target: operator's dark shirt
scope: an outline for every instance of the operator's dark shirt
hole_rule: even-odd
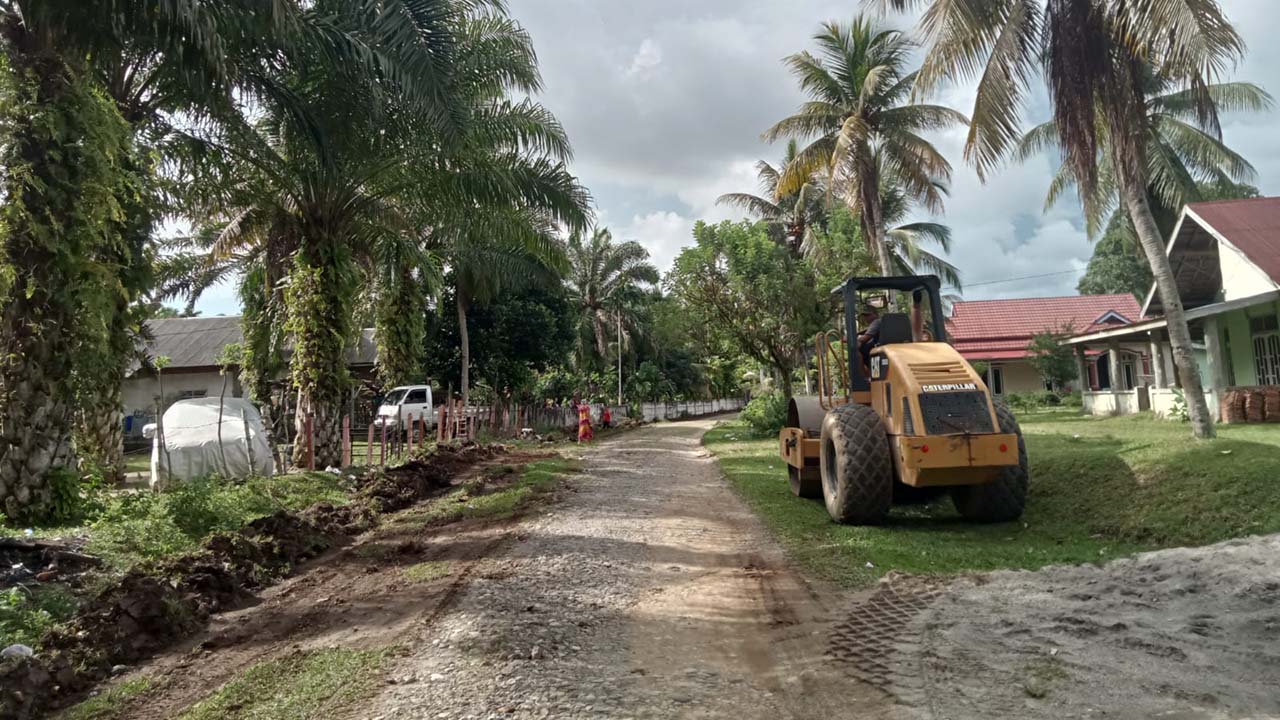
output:
[[[873,346],[878,342],[881,324],[881,319],[877,316],[862,333],[868,336],[868,345]]]

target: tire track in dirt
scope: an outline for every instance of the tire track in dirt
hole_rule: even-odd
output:
[[[396,645],[416,627],[430,624],[451,606],[470,579],[480,559],[498,551],[515,536],[519,521],[467,521],[434,527],[399,523],[390,515],[385,523],[348,545],[329,552],[307,564],[300,573],[264,591],[251,606],[215,616],[204,632],[139,667],[123,679],[145,674],[156,687],[134,703],[125,716],[145,720],[174,718],[253,665],[293,653],[336,647],[357,650],[375,649]],[[427,582],[411,582],[401,572],[414,564],[437,561],[451,564],[448,574]],[[477,469],[457,482],[477,475]]]

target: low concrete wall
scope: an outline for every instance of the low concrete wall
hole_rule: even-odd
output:
[[[1138,408],[1137,394],[1135,390],[1125,391],[1091,391],[1082,393],[1083,407],[1086,413],[1098,416],[1105,416],[1129,414],[1137,412]]]
[[[693,417],[741,410],[746,403],[740,398],[703,401],[684,401],[665,403],[641,403],[640,408],[641,418],[645,421],[676,419],[683,417]]]
[[[1098,416],[1120,415],[1137,413],[1139,409],[1137,390],[1119,392],[1105,391],[1090,391],[1082,394],[1083,406],[1086,413]],[[1156,416],[1172,419],[1176,418],[1175,407],[1177,397],[1173,388],[1159,388],[1149,387],[1150,408]],[[1218,415],[1218,404],[1216,394],[1211,391],[1206,391],[1205,396],[1212,416],[1216,419]]]

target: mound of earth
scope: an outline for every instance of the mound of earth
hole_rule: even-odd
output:
[[[45,636],[41,653],[33,658],[15,658],[0,662],[0,717],[30,717],[72,697],[108,675],[116,665],[136,662],[201,629],[211,614],[236,608],[257,591],[289,573],[299,564],[318,556],[344,539],[372,528],[380,514],[403,509],[449,486],[453,478],[475,464],[506,452],[504,445],[440,446],[396,467],[372,469],[359,479],[352,503],[338,507],[322,502],[299,513],[282,511],[253,521],[237,532],[218,534],[207,540],[199,552],[173,559],[145,570],[134,570],[87,602],[68,625]]]
[[[1109,717],[1223,718],[1280,717],[1280,534],[1226,542],[1206,547],[1163,550],[1095,566],[1052,567],[1036,572],[998,572],[947,593],[914,620],[919,635],[920,715],[936,718],[1026,718]]]

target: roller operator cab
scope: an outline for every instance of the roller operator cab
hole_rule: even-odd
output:
[[[787,425],[780,434],[780,451],[787,464],[794,495],[823,499],[832,518],[841,523],[874,524],[883,521],[893,503],[914,501],[949,492],[958,511],[967,519],[982,522],[1010,521],[1022,515],[1028,488],[1027,459],[1021,432],[1012,413],[1000,401],[994,401],[983,380],[946,339],[938,279],[934,276],[851,278],[833,292],[844,301],[844,331],[821,333],[816,338],[819,395],[791,399]],[[878,337],[871,338],[859,316],[874,308],[879,314]]]

